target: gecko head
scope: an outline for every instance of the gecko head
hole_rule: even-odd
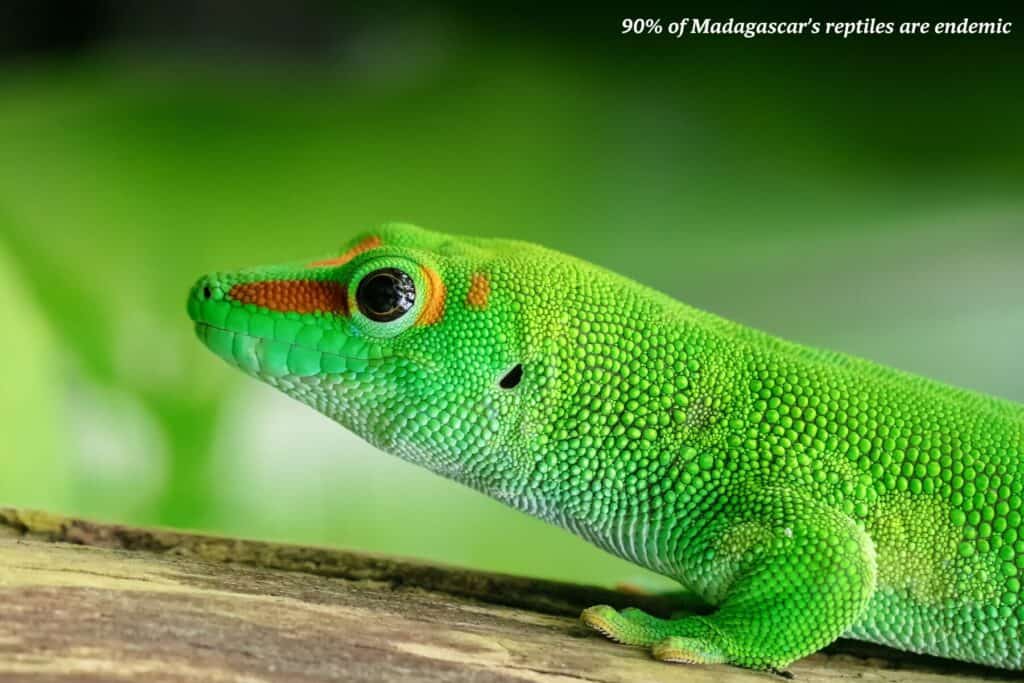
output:
[[[532,261],[522,251],[541,248],[507,241],[452,237],[404,224],[389,224],[354,238],[335,253],[302,262],[205,275],[192,287],[187,306],[200,340],[221,359],[311,406],[382,449],[499,496],[521,489],[533,463],[522,447],[523,408],[543,395],[551,366],[540,358],[523,304],[539,292],[521,286],[532,279],[518,270]]]

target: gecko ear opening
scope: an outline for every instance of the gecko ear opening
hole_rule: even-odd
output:
[[[517,364],[507,372],[499,381],[499,386],[504,389],[514,389],[520,382],[523,375],[523,369],[522,364]]]

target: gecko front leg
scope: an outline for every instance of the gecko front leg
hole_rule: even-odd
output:
[[[691,563],[699,584],[703,583],[717,609],[707,616],[690,615],[672,619],[659,619],[636,609],[617,611],[607,606],[590,607],[581,614],[584,623],[612,639],[625,644],[649,647],[656,658],[666,661],[692,663],[725,663],[756,669],[780,669],[832,642],[851,626],[864,609],[875,588],[876,572],[873,546],[867,535],[853,520],[822,503],[785,489],[771,487],[730,499],[719,516],[693,544],[689,552],[700,559]],[[709,581],[705,577],[724,577]]]

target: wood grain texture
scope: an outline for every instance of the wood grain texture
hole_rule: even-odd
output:
[[[99,681],[122,680],[244,682],[277,681],[524,681],[545,682],[772,681],[781,677],[729,668],[667,665],[654,661],[642,650],[615,645],[584,629],[575,618],[581,608],[599,601],[623,606],[640,602],[657,613],[673,607],[673,600],[628,595],[602,589],[457,569],[374,555],[107,525],[27,511],[0,508],[0,681]],[[843,642],[831,651],[799,661],[790,670],[801,681],[929,681],[1010,679],[1010,674]]]

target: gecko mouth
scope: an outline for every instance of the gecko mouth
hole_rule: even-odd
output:
[[[378,350],[356,339],[362,349],[370,352],[370,357],[351,355],[315,348],[309,345],[253,335],[229,329],[205,322],[195,321],[196,335],[209,349],[228,363],[254,375],[305,377],[324,374],[358,373],[366,370],[370,365],[390,358]],[[342,341],[342,351],[345,345]]]

